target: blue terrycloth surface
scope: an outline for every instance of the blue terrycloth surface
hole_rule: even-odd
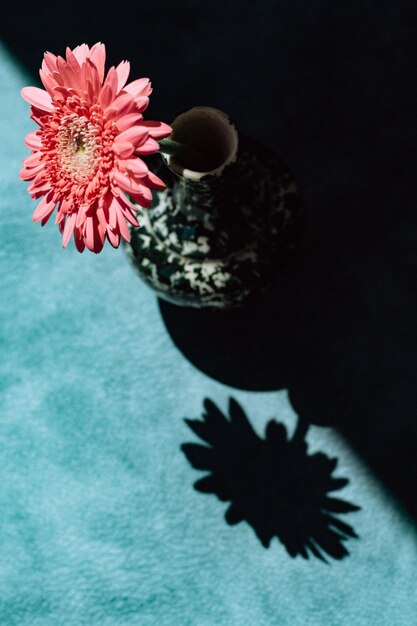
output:
[[[338,474],[351,480],[339,495],[363,508],[347,518],[361,538],[348,541],[350,557],[327,565],[316,559],[291,558],[276,540],[265,550],[247,524],[227,525],[223,516],[226,506],[213,496],[198,494],[191,486],[200,475],[187,462],[179,447],[186,441],[197,440],[184,423],[183,417],[200,417],[203,398],[210,397],[225,411],[230,394],[242,404],[259,434],[273,415],[293,431],[297,419],[285,392],[255,393],[236,391],[215,382],[194,368],[174,346],[161,320],[156,298],[134,275],[121,250],[108,249],[98,256],[61,249],[59,232],[51,222],[43,231],[30,221],[34,206],[17,174],[26,151],[21,140],[32,127],[18,90],[29,81],[2,48],[0,52],[0,146],[1,367],[0,430],[0,623],[9,626],[247,626],[410,626],[417,623],[417,553],[415,528],[343,439],[332,429],[312,427],[307,435],[311,448],[339,458]]]

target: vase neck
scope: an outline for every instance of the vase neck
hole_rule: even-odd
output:
[[[217,217],[222,206],[224,206],[224,198],[227,185],[227,180],[223,173],[221,176],[208,176],[198,181],[190,180],[181,176],[176,182],[173,191],[175,205],[179,210],[191,220],[200,221],[204,221],[209,214],[212,220]]]
[[[219,210],[225,208],[224,195],[237,154],[238,148],[238,134],[235,127],[227,115],[220,111],[211,107],[196,106],[178,115],[172,122],[173,133],[172,140],[180,145],[188,146],[203,159],[193,160],[192,155],[183,155],[185,160],[181,161],[171,155],[166,156],[166,163],[173,173],[178,177],[173,188],[173,201],[177,209],[187,216],[188,220],[201,221],[209,215],[213,220],[217,217]],[[203,170],[196,169],[203,163],[207,167]]]

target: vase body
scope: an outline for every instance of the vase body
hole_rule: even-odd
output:
[[[243,136],[239,136],[238,140],[229,146],[229,153],[221,166],[205,173],[197,173],[183,167],[167,167],[159,157],[152,168],[167,184],[166,190],[155,192],[152,207],[143,211],[140,229],[131,228],[131,241],[126,246],[126,252],[134,267],[145,282],[155,290],[160,297],[178,305],[196,307],[231,308],[239,306],[250,296],[267,289],[273,276],[296,243],[300,220],[300,206],[296,185],[289,171],[272,151]]]

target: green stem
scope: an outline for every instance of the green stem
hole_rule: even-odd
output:
[[[173,156],[180,164],[196,171],[207,171],[208,167],[207,161],[200,152],[191,147],[168,138],[166,138],[159,141],[160,150],[161,154]]]

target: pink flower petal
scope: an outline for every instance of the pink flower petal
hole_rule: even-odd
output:
[[[168,125],[162,122],[145,120],[142,122],[142,126],[146,127],[149,131],[150,136],[155,139],[161,139],[167,137],[172,134],[172,128]]]
[[[94,65],[90,62],[84,62],[81,68],[80,80],[84,90],[90,97],[92,103],[97,99],[101,89],[100,81],[99,80],[97,70]]]
[[[77,92],[81,92],[81,86],[80,79],[78,73],[61,57],[57,57],[57,63],[58,71],[60,75],[64,82],[64,86]]]
[[[63,199],[60,204],[58,208],[57,214],[55,220],[55,224],[60,224],[69,212],[71,208],[71,202],[67,199]]]
[[[107,229],[106,234],[107,232],[107,237],[110,243],[114,248],[118,248],[120,244],[120,236],[118,232],[115,232],[114,228],[113,230],[112,230],[108,225]]]
[[[85,82],[86,84],[86,99],[88,96],[89,101],[92,103],[94,102],[97,96],[97,95],[94,90],[94,87],[92,83],[88,78]]]
[[[118,206],[117,213],[117,217],[119,229],[121,235],[125,241],[130,242],[130,232],[127,225],[126,220],[121,209],[119,205]]]
[[[73,53],[80,65],[82,65],[86,59],[90,51],[88,45],[86,44],[82,44],[73,49]]]
[[[50,182],[46,182],[42,185],[38,185],[33,187],[32,190],[29,186],[28,190],[31,195],[32,199],[38,199],[42,196],[49,192],[51,189],[51,184]]]
[[[116,71],[118,79],[117,93],[118,93],[122,90],[125,85],[129,75],[130,71],[130,63],[127,61],[123,61],[116,67]]]
[[[139,184],[133,179],[129,177],[117,170],[114,173],[114,179],[115,181],[121,189],[129,193],[140,192]]]
[[[31,149],[36,150],[40,149],[42,146],[42,141],[40,135],[38,131],[32,131],[26,136],[24,141],[26,146]]]
[[[89,205],[81,205],[78,210],[76,220],[76,227],[80,229],[83,225],[85,221],[87,212],[89,208]]]
[[[115,198],[114,197],[108,208],[109,210],[109,225],[111,229],[115,230],[117,223],[117,202]]]
[[[133,200],[141,206],[147,208],[151,207],[152,205],[152,199],[145,197],[142,193],[138,192],[129,192]]]
[[[43,189],[43,188],[46,184],[51,185],[51,181],[47,180],[45,176],[45,171],[43,170],[43,171],[39,172],[32,180],[28,188],[29,193],[35,192],[36,193]]]
[[[100,82],[101,83],[103,82],[105,67],[106,54],[105,45],[98,41],[90,50],[89,57],[96,67],[97,69]]]
[[[95,215],[92,219],[93,239],[94,243],[93,244],[93,252],[97,255],[102,249],[104,244],[105,238],[105,232],[102,228],[100,222]]]
[[[123,184],[120,184],[120,187],[129,194],[136,203],[143,207],[150,207],[152,204],[153,198],[151,190],[146,186],[135,181],[131,181],[131,185],[130,189],[124,188]]]
[[[55,207],[50,211],[50,213],[45,216],[41,221],[41,226],[43,227],[47,223],[53,212]]]
[[[113,145],[113,149],[116,154],[122,158],[126,158],[132,155],[135,149],[134,145],[132,143],[128,142],[121,142],[116,139],[116,140]]]
[[[148,135],[148,131],[145,127],[141,126],[133,126],[121,132],[117,137],[117,142],[123,142],[127,141],[132,143],[136,145],[143,143],[147,139]]]
[[[28,168],[24,167],[21,170],[19,175],[22,180],[27,181],[32,180],[40,171],[44,169],[44,164],[43,162],[41,163],[35,167]]]
[[[61,223],[63,219],[65,219],[66,214],[60,209],[61,210],[58,210],[56,215],[55,222],[56,224],[60,224]]]
[[[120,209],[122,213],[125,218],[131,225],[135,227],[139,227],[140,225],[136,218],[131,212],[131,211],[127,209],[120,205]]]
[[[84,240],[88,248],[92,251],[94,251],[94,230],[93,219],[91,216],[86,219],[84,234]]]
[[[127,159],[119,161],[119,168],[123,173],[126,169],[132,174],[137,177],[142,177],[147,175],[149,171],[146,165],[140,158],[136,157],[136,158]]]
[[[97,255],[102,250],[104,245],[106,233],[106,229],[103,230],[102,224],[98,221],[97,222],[96,232],[98,236],[98,238],[94,251]]]
[[[57,68],[56,63],[57,58],[56,55],[55,55],[50,52],[45,52],[43,61],[42,66],[43,71],[52,73],[52,72],[56,71]]]
[[[138,125],[142,119],[142,115],[136,112],[124,115],[115,122],[117,127],[120,132],[134,125]]]
[[[80,67],[81,65],[74,54],[74,53],[68,46],[66,49],[66,60],[68,64],[75,72],[79,73],[80,71]]]
[[[76,213],[74,212],[66,218],[63,234],[62,244],[64,248],[66,248],[68,244],[74,229],[76,220]]]
[[[103,240],[104,243],[104,238],[107,227],[107,220],[103,208],[99,207],[96,211],[96,215],[100,226],[100,236]]]
[[[137,186],[139,190],[139,193],[144,197],[147,202],[152,202],[153,197],[152,195],[152,191],[145,185],[143,185],[139,183]]]
[[[147,180],[148,184],[151,189],[160,190],[162,190],[166,188],[165,184],[160,178],[150,171],[149,171],[147,176]]]
[[[99,98],[99,102],[103,109],[106,109],[108,106],[113,100],[114,95],[111,86],[107,84],[106,84],[102,87]]]
[[[55,209],[56,203],[55,201],[50,199],[48,193],[48,196],[44,196],[38,205],[33,214],[32,218],[34,222],[41,221],[47,216],[49,217]],[[49,202],[48,200],[49,197]]]
[[[101,82],[98,71],[96,67],[92,61],[87,56],[84,66],[87,67],[85,75],[86,79],[87,79],[91,82],[94,93],[96,97],[100,92],[101,86]]]
[[[31,109],[30,116],[42,129],[44,127],[45,123],[47,123],[49,119],[50,114],[43,110],[38,109],[32,105]]]
[[[35,87],[25,87],[20,92],[22,96],[27,102],[35,107],[41,111],[52,112],[54,109],[52,102],[51,97],[45,90]]]
[[[45,72],[41,69],[39,72],[41,80],[45,88],[51,97],[53,97],[53,91],[57,84],[53,77],[48,73]]]
[[[130,113],[134,112],[138,114],[136,103],[130,94],[125,93],[121,92],[113,102],[107,108],[106,113],[110,119],[117,119]]]
[[[57,84],[57,85],[64,86],[64,79],[58,71],[55,71],[50,74],[53,79]]]
[[[118,198],[120,205],[131,211],[141,214],[141,207],[132,203],[123,192],[122,192]]]
[[[25,168],[33,168],[38,166],[41,164],[41,160],[42,154],[40,151],[35,151],[37,152],[34,152],[23,161]]]
[[[53,97],[55,101],[63,101],[76,94],[76,92],[73,88],[66,86],[56,86],[53,90]]]
[[[84,241],[90,251],[97,253],[101,251],[104,241],[104,237],[100,237],[98,220],[91,216],[88,216],[86,220],[85,226],[84,237]]]
[[[81,253],[83,252],[85,248],[85,244],[83,238],[81,234],[76,227],[74,230],[74,240],[77,250]]]
[[[152,138],[150,136],[145,142],[135,149],[135,153],[142,155],[147,155],[152,154],[158,151],[159,149],[159,143]]]
[[[104,103],[104,95],[109,91],[108,102],[113,102],[117,92],[118,78],[115,68],[111,67],[104,82],[103,86],[101,90],[99,98],[99,102],[105,110],[108,105]],[[106,97],[107,100],[107,94]]]
[[[141,97],[135,98],[135,102],[136,108],[138,112],[143,113],[143,111],[145,111],[149,104],[149,98],[144,96],[139,96]]]
[[[124,91],[128,92],[132,97],[136,98],[139,96],[148,96],[151,94],[152,90],[151,84],[149,78],[140,78],[130,83],[124,87]]]

